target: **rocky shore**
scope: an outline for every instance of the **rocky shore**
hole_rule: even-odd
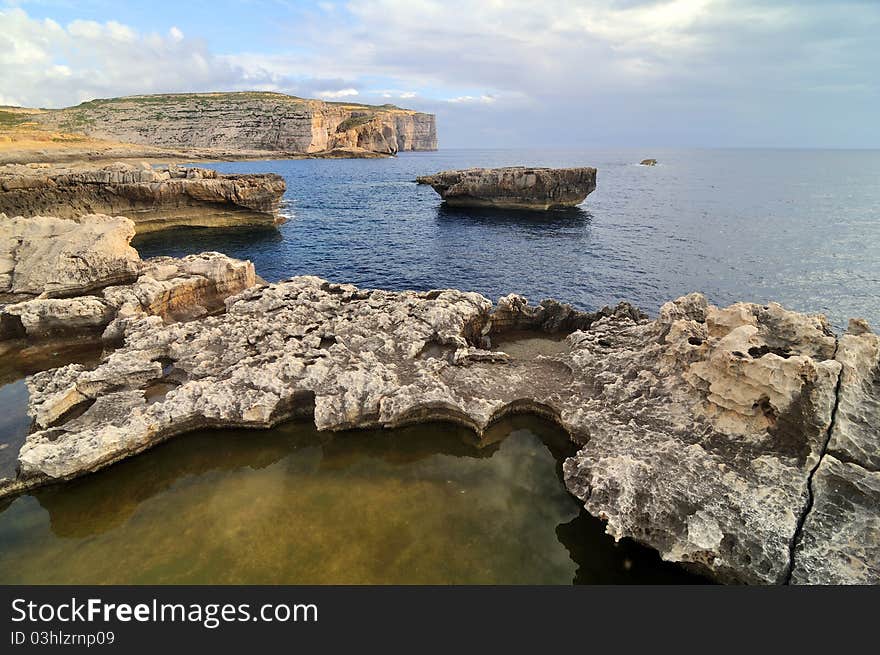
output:
[[[31,164],[0,166],[0,212],[12,216],[50,216],[75,219],[86,214],[99,213],[125,216],[134,221],[138,233],[180,226],[211,227],[246,226],[273,226],[280,222],[278,207],[285,188],[284,179],[275,174],[221,175],[210,169],[169,166],[155,169],[148,164],[118,163],[104,166]]]
[[[555,420],[581,449],[564,464],[565,483],[591,513],[605,520],[614,538],[629,537],[656,549],[665,557],[725,582],[768,583],[880,583],[880,530],[877,426],[880,422],[880,346],[864,322],[853,321],[847,334],[836,338],[823,317],[799,314],[775,305],[738,304],[718,309],[697,293],[665,304],[654,321],[627,304],[588,314],[551,300],[534,307],[515,294],[493,303],[479,294],[450,290],[405,293],[365,289],[301,276],[273,285],[256,284],[225,298],[225,312],[179,323],[144,307],[144,293],[134,286],[103,291],[104,302],[119,294],[132,300],[105,329],[105,336],[122,343],[93,369],[75,363],[28,378],[33,431],[19,452],[17,476],[0,481],[1,495],[80,476],[142,451],[172,436],[202,427],[268,427],[292,417],[312,417],[319,430],[402,425],[440,419],[463,424],[480,434],[500,416],[529,411]],[[523,337],[564,341],[553,349],[515,347]]]
[[[417,177],[417,183],[430,185],[448,204],[458,206],[491,207],[510,209],[544,210],[579,205],[596,187],[596,168],[574,168],[562,169],[515,167],[489,169],[480,168],[444,171],[431,175]]]
[[[135,232],[135,225],[128,218],[89,214],[75,221],[53,217],[9,218],[0,213],[0,303],[0,354],[42,341],[57,339],[103,339],[112,342],[120,336],[124,322],[140,316],[155,316],[165,322],[194,319],[222,309],[225,298],[254,285],[256,281],[253,264],[211,252],[179,258],[155,258],[143,261],[129,243]]]

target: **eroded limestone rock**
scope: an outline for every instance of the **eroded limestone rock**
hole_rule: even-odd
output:
[[[139,254],[128,244],[135,233],[133,223],[127,218],[88,214],[75,221],[54,217],[10,218],[0,213],[0,296],[38,296],[50,298],[85,294],[111,284],[130,282],[136,278],[140,263]]]
[[[629,325],[600,320],[586,332],[573,334],[572,360],[575,377],[591,387],[572,417],[562,416],[568,423],[578,423],[589,436],[584,447],[564,464],[566,484],[590,512],[608,521],[607,531],[617,538],[630,537],[657,548],[665,559],[689,564],[721,580],[760,583],[782,583],[787,576],[792,542],[808,500],[807,480],[823,451],[833,409],[839,364],[832,359],[835,341],[824,319],[789,312],[776,305],[762,306],[739,303],[723,310],[709,305],[703,296],[695,294],[664,305],[657,321]]]
[[[828,451],[842,461],[854,463],[874,471],[880,470],[880,336],[873,334],[863,321],[851,321],[848,332],[840,338],[836,358],[842,364],[841,385],[834,426],[828,446]]]
[[[480,168],[444,171],[433,175],[417,177],[417,183],[430,185],[446,202],[452,205],[544,210],[557,207],[570,207],[580,204],[596,187],[596,169],[584,167],[563,169],[514,167],[488,169]]]
[[[275,285],[254,287],[226,300],[226,313],[189,322],[165,324],[160,316],[132,316],[118,326],[125,343],[90,372],[76,365],[34,375],[28,382],[36,430],[20,450],[18,478],[0,484],[0,494],[81,475],[138,452],[176,434],[206,426],[268,427],[291,416],[312,415],[319,430],[401,425],[435,419],[456,421],[480,433],[497,418],[515,411],[537,412],[558,422],[582,448],[564,464],[565,483],[590,512],[606,520],[612,536],[633,538],[659,550],[664,558],[689,565],[723,581],[778,583],[788,580],[796,540],[807,515],[804,533],[842,556],[873,558],[876,503],[870,498],[871,478],[851,505],[862,504],[855,521],[832,509],[821,520],[810,513],[810,478],[819,463],[815,509],[840,504],[821,485],[831,460],[825,454],[842,363],[835,359],[836,342],[824,318],[788,312],[778,305],[737,304],[721,310],[696,293],[664,305],[657,320],[649,320],[628,304],[590,314],[550,302],[533,308],[518,296],[503,297],[496,308],[482,295],[451,290],[420,293],[371,291],[300,276]],[[506,329],[554,330],[572,331],[558,353],[525,358],[491,346]],[[810,528],[812,519],[817,526],[835,526],[868,540],[856,549],[844,538],[829,546],[823,529]],[[846,574],[832,568],[822,573],[833,580]]]
[[[826,453],[814,474],[811,485],[813,504],[805,519],[795,553],[791,581],[796,584],[880,584],[880,340],[862,320],[851,320],[847,333],[840,338],[835,358],[842,366],[836,411]]]
[[[133,223],[126,218],[97,215],[82,217],[78,222],[48,217],[6,219],[0,214],[0,252],[8,253],[3,296],[16,301],[0,306],[0,353],[22,339],[31,341],[59,338],[99,337],[103,332],[108,340],[118,339],[126,321],[148,315],[156,315],[164,321],[189,320],[223,309],[225,299],[255,284],[256,276],[252,262],[235,260],[220,253],[210,252],[179,258],[156,258],[143,262],[128,242],[134,234]]]
[[[148,164],[117,163],[103,166],[41,165],[37,166],[12,164],[0,166],[0,212],[29,217],[44,215],[76,219],[83,215],[97,212],[125,216],[133,220],[139,233],[179,226],[219,227],[230,226],[273,226],[282,221],[277,210],[286,186],[282,177],[274,174],[222,175],[210,169],[169,167],[154,169]]]
[[[841,462],[832,455],[826,453],[811,482],[815,499],[803,525],[803,534],[794,556],[794,566],[791,578],[791,584],[880,584],[880,472],[867,470],[857,464]]]

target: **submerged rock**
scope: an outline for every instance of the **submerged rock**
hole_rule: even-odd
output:
[[[795,566],[795,581],[848,580],[846,571],[806,553],[830,549],[840,557],[873,559],[877,541],[873,473],[860,477],[847,507],[861,508],[848,513],[834,510],[841,503],[824,490],[826,455],[838,385],[849,385],[835,356],[837,342],[823,317],[793,313],[777,305],[736,304],[721,310],[696,293],[664,305],[657,320],[649,320],[629,304],[588,314],[550,300],[534,308],[518,296],[504,297],[496,306],[479,294],[448,290],[419,293],[364,290],[311,277],[297,277],[277,284],[252,288],[226,300],[226,313],[189,322],[165,324],[159,316],[132,316],[116,326],[125,343],[92,371],[75,364],[35,375],[28,379],[31,415],[37,428],[20,450],[18,477],[0,483],[3,494],[92,472],[180,433],[206,426],[268,427],[290,417],[311,415],[320,430],[403,425],[441,418],[468,426],[480,434],[502,415],[526,410],[559,422],[581,449],[564,463],[565,483],[591,513],[606,520],[614,538],[630,537],[659,550],[665,559],[683,563],[725,582],[783,583],[792,571],[792,553],[804,527],[802,574]],[[568,334],[565,347],[527,358],[498,346],[508,329]],[[860,539],[830,537],[836,528]],[[812,513],[810,479],[818,486]]]
[[[45,214],[63,218],[77,218],[82,215],[96,213],[121,214],[133,220],[139,233],[180,226],[219,227],[246,225],[272,226],[282,221],[277,211],[285,186],[283,178],[274,174],[222,175],[210,169],[169,167],[155,170],[148,164],[117,163],[101,167],[36,165],[0,165],[0,212],[31,217]]]
[[[417,177],[417,183],[430,185],[450,205],[543,210],[560,207],[571,207],[580,204],[596,187],[596,169],[584,167],[563,169],[514,167],[489,169],[480,168],[444,171],[433,175]]]

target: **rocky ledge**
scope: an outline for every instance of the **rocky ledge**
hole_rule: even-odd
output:
[[[432,175],[417,177],[417,183],[430,185],[448,204],[462,206],[493,207],[511,209],[533,209],[542,210],[579,205],[596,187],[596,169],[587,167],[562,169],[515,167],[489,169],[479,168],[445,171]]]
[[[723,581],[757,583],[880,582],[880,481],[877,474],[880,383],[878,340],[863,322],[854,322],[848,334],[837,340],[823,317],[798,314],[778,306],[740,303],[721,309],[696,293],[665,304],[654,321],[627,304],[588,314],[551,300],[532,307],[520,296],[505,296],[495,305],[479,294],[448,290],[418,293],[365,290],[302,276],[276,284],[255,286],[225,301],[225,313],[190,322],[165,324],[161,317],[137,314],[116,325],[124,344],[91,370],[76,363],[28,378],[34,430],[19,452],[17,477],[0,482],[2,494],[79,476],[144,450],[176,434],[207,426],[267,427],[294,416],[311,416],[320,430],[401,425],[437,419],[465,424],[479,433],[504,414],[532,411],[556,421],[581,448],[564,466],[565,483],[615,538],[630,537],[657,549],[663,556]],[[519,348],[516,343],[523,333],[554,342],[555,348]]]
[[[25,343],[50,339],[117,338],[125,321],[150,314],[166,322],[197,318],[223,308],[225,298],[257,283],[252,262],[232,259],[219,253],[208,252],[179,259],[163,257],[142,261],[129,242],[135,232],[135,225],[127,218],[91,214],[74,221],[53,217],[9,218],[0,213],[0,302],[0,349],[0,353],[21,347]]]
[[[212,170],[200,168],[181,168],[173,165],[154,169],[148,163],[138,164],[117,163],[100,167],[38,164],[0,166],[0,212],[10,215],[34,216],[49,215],[61,218],[76,218],[85,214],[98,213],[127,216],[133,220],[138,233],[180,226],[213,227],[244,226],[273,226],[282,221],[277,210],[286,186],[282,177],[273,174],[222,175]]]

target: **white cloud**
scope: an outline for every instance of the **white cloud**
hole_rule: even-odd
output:
[[[336,99],[356,96],[360,94],[357,89],[351,88],[343,88],[345,89],[333,90],[328,90],[318,91],[316,95],[320,98],[325,99]]]
[[[128,26],[112,21],[104,23],[76,19],[64,27],[51,20],[32,19],[21,9],[13,8],[0,12],[0,94],[4,103],[48,107],[66,106],[95,98],[141,93],[242,88],[247,77],[241,67],[212,55],[201,42],[185,39],[180,31],[170,30],[168,36],[139,34]]]
[[[473,96],[469,95],[465,95],[447,99],[447,102],[454,103],[472,103],[491,104],[495,102],[496,98],[490,95]]]
[[[410,99],[417,98],[419,94],[414,91],[388,90],[379,90],[377,91],[370,91],[364,92],[368,95],[379,96],[386,99],[398,98],[401,99]]]
[[[169,30],[169,35],[172,40],[176,42],[179,42],[183,40],[184,36],[183,32],[176,26],[172,26]]]

